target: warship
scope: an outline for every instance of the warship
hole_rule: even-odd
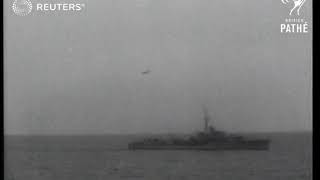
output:
[[[209,126],[210,117],[206,108],[203,108],[204,116],[204,130],[193,135],[188,136],[183,138],[149,138],[138,141],[132,142],[128,144],[128,149],[133,150],[210,150],[214,151],[231,150],[269,150],[270,139],[253,139],[247,138],[237,134],[228,133],[223,131],[217,130],[212,126]]]

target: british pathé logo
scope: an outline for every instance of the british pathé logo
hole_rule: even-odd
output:
[[[30,0],[14,0],[12,7],[13,12],[17,15],[22,16],[28,15],[32,10],[32,2],[31,4]]]
[[[293,19],[287,18],[289,19],[285,19],[285,23],[283,23],[280,25],[280,29],[281,33],[308,33],[308,23],[303,19],[297,18],[299,19]]]
[[[300,10],[301,8],[304,4],[306,0],[281,0],[283,4],[293,4],[293,6],[290,11],[289,13],[290,17],[294,11],[295,11],[298,16],[300,15]]]
[[[308,33],[308,23],[304,17],[300,16],[300,10],[303,6],[305,4],[306,0],[282,0],[280,1],[284,4],[292,4],[292,8],[290,9],[289,16],[285,18],[283,23],[280,24],[280,32],[283,33]]]

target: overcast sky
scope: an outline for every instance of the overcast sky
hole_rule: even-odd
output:
[[[212,118],[211,123],[222,130],[233,131],[299,131],[312,129],[311,100],[312,69],[311,0],[307,0],[301,11],[302,16],[309,22],[310,32],[306,34],[280,34],[280,25],[288,15],[290,7],[282,4],[280,0],[241,0],[237,1],[229,0],[91,0],[86,2],[86,11],[75,13],[51,13],[43,14],[34,12],[27,16],[20,17],[13,14],[10,3],[5,2],[5,60],[4,64],[5,80],[5,134],[78,134],[162,132],[192,132],[203,128],[201,105],[206,105]],[[140,74],[146,70],[151,70],[149,74]]]

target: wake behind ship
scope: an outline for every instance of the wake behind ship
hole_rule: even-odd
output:
[[[135,142],[129,143],[128,148],[131,150],[269,150],[270,139],[249,139],[239,135],[231,134],[227,133],[223,131],[216,130],[213,126],[208,125],[210,118],[206,108],[203,108],[204,114],[204,121],[205,123],[203,131],[191,136],[187,138],[171,138],[167,139],[161,138],[150,138]]]

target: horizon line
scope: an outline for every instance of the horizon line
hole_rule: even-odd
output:
[[[148,135],[146,134],[152,135],[156,135],[175,134],[192,134],[196,132],[189,133],[179,132],[174,133],[170,132],[155,133],[151,132],[138,132],[136,133],[59,133],[61,134],[53,133],[48,133],[42,134],[36,133],[24,134],[26,133],[16,134],[7,134],[5,133],[2,135],[7,136],[95,136],[114,135],[122,136],[131,135]],[[246,131],[230,132],[230,134],[244,133],[245,134],[267,134],[286,133],[313,133],[313,130],[292,130],[288,131]]]

